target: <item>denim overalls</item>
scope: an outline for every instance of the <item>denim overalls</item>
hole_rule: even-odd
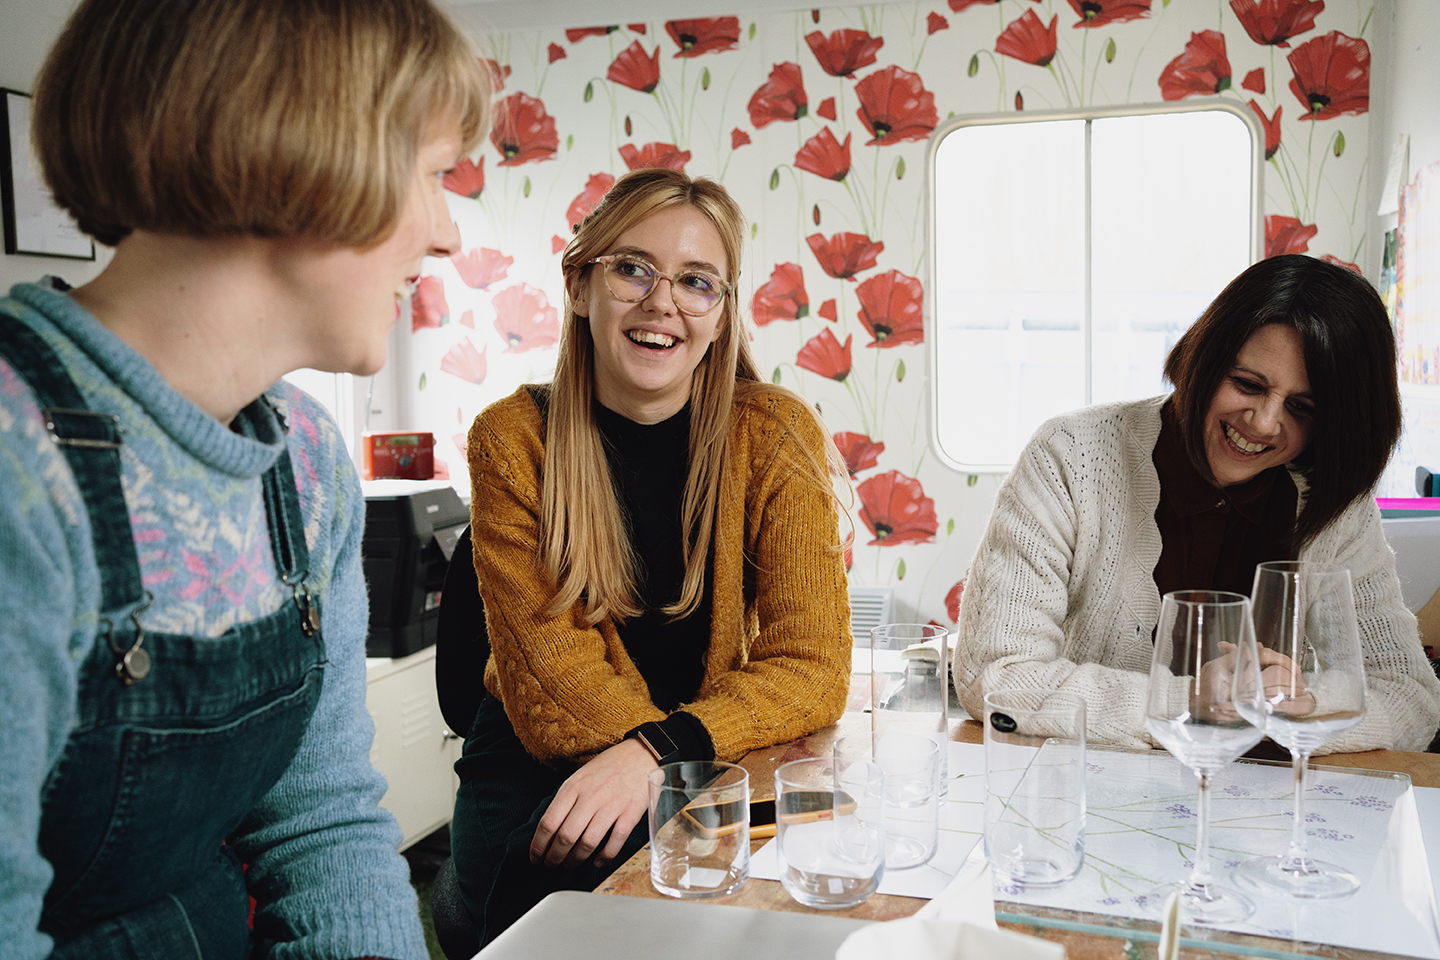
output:
[[[308,553],[288,449],[262,479],[271,543],[278,570],[296,598],[266,618],[232,628],[218,639],[144,632],[143,611],[148,604],[120,481],[121,430],[114,417],[87,411],[78,389],[48,345],[18,320],[0,316],[0,352],[31,386],[86,502],[103,593],[96,642],[78,670],[76,726],[43,787],[39,848],[55,871],[38,926],[55,940],[55,960],[170,960],[203,956],[208,960],[240,960],[252,954],[245,876],[225,838],[245,828],[247,816],[291,764],[319,698],[326,664],[317,604],[304,589]],[[275,418],[263,397],[242,411],[236,422],[247,436],[273,434]]]

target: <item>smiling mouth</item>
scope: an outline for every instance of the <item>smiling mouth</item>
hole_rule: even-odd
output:
[[[664,334],[640,330],[626,331],[627,338],[632,342],[649,349],[667,350],[673,347],[680,341],[675,337]]]
[[[1246,455],[1256,455],[1272,449],[1274,447],[1249,442],[1229,425],[1222,423],[1224,434],[1231,446],[1239,452]]]

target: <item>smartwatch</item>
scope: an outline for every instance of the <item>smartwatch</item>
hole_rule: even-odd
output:
[[[657,762],[661,765],[681,760],[680,749],[659,722],[652,721],[643,724],[628,733],[624,739],[635,739],[650,752]]]

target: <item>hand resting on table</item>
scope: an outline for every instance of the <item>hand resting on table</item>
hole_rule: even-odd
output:
[[[617,855],[635,827],[646,816],[648,808],[647,774],[658,767],[653,755],[637,740],[625,740],[605,750],[580,768],[564,782],[540,821],[530,848],[530,861],[551,866],[577,866],[595,853],[595,866],[603,866]],[[608,832],[609,840],[600,848]]]

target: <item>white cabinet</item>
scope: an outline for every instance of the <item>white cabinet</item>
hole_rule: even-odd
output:
[[[435,646],[398,659],[367,658],[367,706],[377,728],[369,759],[386,778],[389,787],[380,804],[395,814],[403,833],[402,850],[450,822],[458,780],[453,772],[453,764],[459,757],[463,741],[448,730],[439,710],[435,681]]]

